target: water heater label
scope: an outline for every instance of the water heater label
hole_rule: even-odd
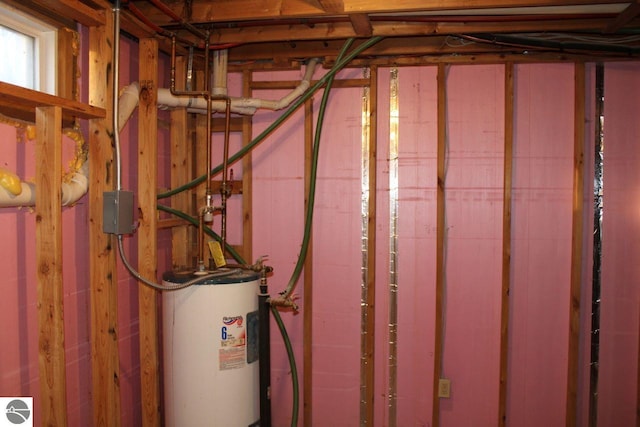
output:
[[[219,367],[219,370],[226,370],[236,369],[244,367],[246,363],[245,357],[246,349],[246,330],[243,316],[223,316],[220,331]]]

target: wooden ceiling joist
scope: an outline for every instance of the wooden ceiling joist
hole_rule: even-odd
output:
[[[343,0],[318,0],[322,8],[325,12],[330,14],[337,13],[339,14],[344,13],[344,4]]]
[[[637,0],[630,4],[624,11],[620,13],[614,21],[606,28],[604,32],[608,34],[611,34],[616,32],[629,23],[635,19],[640,15],[640,4]]]
[[[369,37],[373,35],[373,28],[370,20],[367,14],[356,13],[349,15],[350,21],[356,35],[364,37]]]
[[[600,19],[577,19],[575,20],[532,21],[464,22],[372,22],[371,35],[387,37],[448,35],[480,33],[535,32],[552,31],[586,31],[596,28],[602,28],[606,24]],[[235,43],[254,43],[256,39],[256,33],[260,34],[260,43],[296,40],[296,41],[313,40],[332,40],[365,36],[358,33],[351,21],[347,20],[343,22],[335,22],[312,24],[296,24],[266,25],[259,28],[233,28],[216,31],[212,36],[212,43],[216,44]],[[366,31],[366,24],[364,20],[358,23],[360,31]]]
[[[208,34],[210,45],[229,46],[230,55],[239,60],[270,59],[274,62],[283,63],[299,57],[296,47],[307,42],[339,40],[377,36],[388,38],[409,37],[425,37],[466,34],[514,34],[552,32],[585,33],[604,37],[606,32],[638,28],[640,24],[636,18],[640,13],[639,1],[601,0],[451,0],[401,0],[393,2],[386,0],[233,0],[193,0],[189,2],[166,0],[132,0],[128,4],[136,9],[162,33],[177,34],[180,48],[190,45],[201,45],[203,40],[185,27],[185,23]],[[274,49],[270,44],[289,43],[291,50],[277,58],[266,53]],[[135,18],[123,28],[135,30]],[[336,53],[327,50],[322,56],[332,56]],[[160,43],[161,50],[166,51],[166,43]],[[640,41],[627,43],[640,47]],[[502,51],[499,47],[493,47],[493,53]],[[55,1],[51,0],[28,0],[33,1]]]
[[[33,10],[40,11],[45,15],[63,22],[67,20],[72,20],[86,26],[104,25],[105,21],[104,13],[78,0],[27,0],[25,1],[15,1],[14,4],[20,4],[21,9],[26,8]]]
[[[236,0],[232,2],[219,0],[193,0],[190,4],[189,15],[186,14],[184,2],[165,2],[174,14],[183,17],[190,16],[192,23],[232,23],[278,19],[347,16],[354,13],[375,14],[396,14],[401,13],[414,15],[420,13],[463,15],[470,10],[483,11],[487,14],[543,14],[552,8],[556,8],[555,13],[561,8],[564,13],[578,13],[582,10],[590,10],[587,6],[608,6],[616,13],[624,9],[626,2],[614,0],[535,0],[483,1],[451,0],[446,2],[439,0],[402,0],[396,1],[378,0]],[[160,25],[169,25],[176,22],[150,3],[139,1],[134,2],[136,6],[145,12],[145,16]]]

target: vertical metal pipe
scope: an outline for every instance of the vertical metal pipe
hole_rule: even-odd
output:
[[[170,75],[170,93],[176,96],[188,96],[207,97],[209,93],[205,90],[201,91],[192,91],[193,65],[193,47],[189,47],[189,60],[187,80],[185,84],[186,90],[176,90],[176,36],[172,34],[171,41]],[[205,75],[208,75],[208,60],[205,60]],[[206,52],[204,56],[208,56]]]
[[[259,320],[259,337],[258,341],[259,347],[259,390],[260,412],[260,427],[271,427],[271,413],[270,388],[271,384],[270,365],[270,309],[268,288],[266,282],[266,271],[263,270],[260,287],[260,292],[258,296],[259,310],[258,316]]]
[[[210,91],[210,79],[211,81],[209,62],[209,35],[208,33],[205,42],[204,94],[207,102],[206,120],[206,159],[205,206],[201,209],[200,216],[200,224],[198,232],[199,249],[197,271],[201,274],[205,272],[205,257],[204,230],[205,224],[212,221],[213,210],[212,205],[211,182],[211,171],[212,165],[211,154],[212,150],[211,143],[212,99]]]
[[[113,71],[113,127],[115,158],[115,177],[116,181],[115,190],[122,190],[122,169],[121,151],[119,137],[118,114],[119,68],[119,55],[120,33],[120,1],[116,0],[113,11],[114,17],[114,24]]]
[[[226,100],[225,122],[224,141],[223,156],[222,179],[221,188],[220,188],[222,212],[221,219],[221,237],[223,252],[224,252],[226,246],[227,226],[227,199],[230,194],[228,183],[228,167],[229,149],[230,127],[231,99],[227,96],[225,96]]]
[[[174,34],[171,38],[171,44],[170,67],[170,90],[172,93],[175,91],[176,83],[176,37]]]
[[[206,146],[207,147],[206,158],[207,165],[206,178],[206,197],[207,207],[211,207],[211,162],[212,164],[211,155],[212,151],[211,144],[212,99],[210,91],[210,82],[211,80],[209,63],[210,61],[209,56],[210,52],[209,45],[210,43],[209,36],[207,33],[207,39],[205,42],[205,70],[204,74],[205,78],[204,86],[207,99],[207,114],[206,137],[208,138]]]

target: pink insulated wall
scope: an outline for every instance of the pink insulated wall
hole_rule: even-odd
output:
[[[574,98],[574,64],[522,64],[514,66],[514,138],[510,310],[506,425],[512,427],[565,426],[568,362],[573,190]],[[375,229],[375,301],[375,345],[374,426],[432,426],[433,400],[436,278],[438,97],[437,66],[377,69],[377,173]],[[446,224],[442,375],[451,381],[451,396],[437,401],[441,427],[494,426],[498,423],[499,353],[501,299],[504,141],[505,117],[505,65],[498,64],[446,66],[446,176],[444,181]],[[363,229],[362,181],[363,87],[338,87],[330,94],[321,140],[311,258],[313,262],[312,308],[304,305],[305,282],[300,279],[294,292],[301,310],[281,312],[294,348],[300,382],[299,425],[350,427],[361,423],[361,376]],[[640,63],[618,63],[605,65],[605,156],[601,335],[598,421],[600,426],[634,426],[637,418],[639,288],[640,162],[637,145],[640,129],[634,116],[640,96]],[[304,232],[305,124],[302,108],[255,149],[252,155],[253,256],[267,255],[275,274],[268,281],[273,295],[284,289],[294,269]],[[35,292],[35,242],[33,213],[27,208],[0,209],[0,255],[6,275],[0,286],[0,324],[11,326],[0,328],[0,396],[33,395],[38,406],[39,386]],[[88,251],[88,210],[86,198],[73,207],[63,209],[66,349],[69,425],[83,426],[92,424]],[[120,264],[118,271],[120,378],[123,426],[140,424],[138,285]],[[579,427],[588,426],[590,307],[591,222],[585,220],[579,370]],[[292,400],[291,370],[276,324],[271,325],[273,426],[283,427],[291,424]],[[11,124],[0,124],[3,166],[27,179],[34,175],[33,146]],[[137,121],[135,115],[123,131],[125,187],[137,190]],[[122,86],[137,79],[137,42],[122,41]],[[592,162],[594,117],[593,66],[588,67],[586,161]],[[168,135],[159,132],[159,187],[168,187],[170,168]],[[257,72],[254,81],[299,81],[300,70]],[[252,120],[255,136],[273,122],[282,112],[258,112]],[[170,240],[164,232],[159,242],[159,272],[169,269]],[[592,165],[586,168],[585,215],[591,215]],[[304,345],[312,346],[311,384],[304,384]],[[134,266],[138,260],[136,238],[126,238],[126,249]],[[337,79],[361,79],[365,70],[358,68],[341,71]],[[230,243],[239,244],[242,224],[229,223]],[[259,90],[253,96],[277,100],[287,91]],[[304,336],[305,310],[312,310],[312,336]],[[230,93],[240,95],[241,78],[230,75]],[[322,95],[320,91],[312,99],[314,124]],[[214,135],[214,164],[219,160],[220,135]],[[232,153],[240,147],[239,135],[232,135]],[[311,420],[303,420],[303,404],[311,408]],[[239,198],[231,198],[230,209],[239,213]],[[161,79],[166,81],[167,61],[161,61]],[[233,166],[236,180],[243,176],[240,163]],[[310,389],[311,401],[302,402],[304,387]],[[74,155],[71,141],[65,147],[67,159]]]
[[[598,425],[627,426],[637,423],[638,354],[640,282],[640,197],[640,152],[637,147],[640,136],[640,124],[636,116],[640,94],[640,76],[638,63],[624,64],[606,64],[604,87],[604,163],[603,167],[604,199],[601,296],[600,360],[598,415]]]
[[[7,397],[32,396],[34,400],[34,425],[40,425],[40,391],[36,281],[35,246],[35,217],[32,208],[0,208],[0,233],[2,237],[0,248],[4,278],[0,284],[0,325],[0,340],[4,349],[0,352],[0,396]],[[62,213],[63,245],[63,277],[65,281],[63,301],[65,309],[65,333],[67,376],[68,421],[70,425],[90,425],[90,390],[89,297],[87,288],[89,268],[86,258],[89,243],[84,237],[88,232],[86,199],[82,199],[72,208],[64,208]],[[35,172],[35,141],[28,139],[24,129],[3,123],[0,127],[0,143],[3,155],[3,168],[16,174],[25,181],[33,179]],[[63,138],[63,166],[74,157],[76,144],[72,139]]]
[[[524,64],[515,66],[511,277],[506,424],[510,426],[564,425],[566,415],[574,158],[574,64]],[[437,67],[378,69],[378,117],[376,242],[375,425],[391,425],[390,414],[396,413],[396,425],[430,425],[433,381],[436,217]],[[446,269],[444,306],[442,375],[452,381],[451,398],[439,399],[440,426],[494,426],[498,421],[499,351],[501,299],[505,88],[504,65],[452,65],[446,71],[447,172],[445,181],[446,203]],[[361,255],[362,89],[342,88],[333,91],[323,133],[314,233],[313,344],[312,425],[354,425],[359,423]],[[254,201],[260,201],[254,216],[254,246],[271,255],[277,267],[272,282],[276,290],[288,279],[300,246],[303,222],[302,117],[301,113],[276,133],[254,155]],[[620,324],[609,310],[602,329],[618,325],[604,341],[602,393],[600,399],[601,417],[631,417],[636,392],[637,340],[637,283],[628,279],[606,292],[622,292],[603,304],[603,317],[609,304],[618,304],[627,320]],[[581,426],[588,425],[591,260],[592,164],[585,165],[585,223],[579,366],[578,421]],[[274,425],[288,426],[291,407],[290,371],[278,337],[273,337]],[[390,287],[390,239],[394,239],[390,214],[392,160],[389,148],[394,137],[398,144],[397,173],[397,301],[392,301]],[[587,67],[585,161],[593,162],[594,124],[593,67]],[[283,313],[292,337],[302,372],[302,314]],[[622,374],[621,366],[630,366],[632,374],[625,377],[625,398],[614,400],[615,393],[606,385]],[[397,304],[396,362],[391,362],[390,324],[393,304]],[[277,115],[258,114],[254,120],[256,135]],[[633,252],[628,233],[608,244]],[[297,73],[265,73],[260,79],[297,79]],[[610,272],[633,271],[631,261],[625,267],[607,257]],[[399,104],[397,120],[390,111],[390,99],[396,95]],[[627,165],[635,165],[633,156],[623,156]],[[618,178],[627,186],[634,181],[626,176]],[[359,69],[340,77],[361,76]],[[626,404],[622,413],[608,411]],[[278,97],[278,93],[264,91],[263,96]],[[637,63],[626,67],[636,71]],[[296,292],[302,294],[302,280]]]
[[[0,232],[3,237],[0,247],[0,254],[5,278],[0,285],[0,324],[12,326],[0,328],[0,340],[4,348],[0,353],[0,396],[32,396],[34,400],[34,425],[40,425],[40,388],[37,311],[35,250],[35,216],[32,208],[0,208]],[[91,328],[89,279],[88,200],[85,195],[73,207],[65,207],[62,211],[65,345],[67,393],[67,417],[69,426],[90,426],[93,422],[91,392]],[[138,284],[120,264],[118,270],[118,331],[120,359],[119,376],[121,393],[122,425],[131,426],[140,424],[140,367],[138,324]],[[0,143],[3,155],[2,167],[17,174],[24,181],[32,181],[36,170],[34,141],[27,138],[23,127],[16,128],[12,124],[0,123]],[[121,135],[123,150],[123,183],[126,188],[135,190],[137,177],[137,124],[134,116]],[[124,38],[121,44],[121,66],[120,75],[122,86],[136,79],[137,73],[137,43]],[[168,137],[159,131],[159,184],[168,187]],[[167,268],[170,243],[170,235],[166,232],[159,232],[159,272]],[[67,166],[76,155],[76,140],[63,138],[63,166]],[[137,266],[137,246],[134,238],[127,237],[125,247],[131,263]],[[82,68],[86,70],[88,57],[83,57]],[[88,139],[84,126],[81,131],[85,143]],[[87,88],[82,80],[81,86]]]
[[[573,183],[573,64],[517,65],[515,86],[516,112],[514,131],[513,226],[511,305],[509,392],[507,419],[515,426],[559,425],[564,423],[565,415],[567,374],[569,294],[571,255],[571,230]]]
[[[398,240],[399,271],[398,284],[398,376],[397,391],[398,425],[425,425],[431,418],[431,412],[434,350],[434,305],[435,263],[427,260],[435,260],[436,242],[436,192],[434,184],[437,161],[437,67],[415,67],[398,69],[399,127],[398,170]],[[387,278],[382,276],[382,285],[379,289],[379,294],[387,299],[389,292],[383,285]],[[379,84],[389,84],[387,70],[383,70],[384,77]],[[379,218],[388,221],[390,215],[388,211]],[[383,126],[379,133],[381,137],[388,126]],[[384,201],[385,194],[381,192],[379,201]],[[381,156],[381,162],[386,162],[385,156]],[[380,259],[386,261],[386,256]]]

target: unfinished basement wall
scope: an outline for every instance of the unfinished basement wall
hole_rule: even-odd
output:
[[[7,397],[30,396],[34,398],[34,425],[40,425],[40,389],[36,278],[35,216],[32,208],[0,208],[0,254],[4,275],[0,288],[0,322],[3,326],[0,331],[0,339],[4,348],[0,353],[0,396]],[[86,197],[82,197],[74,207],[62,208],[63,262],[65,324],[68,418],[69,425],[91,425],[91,391],[89,299],[88,285],[89,269],[87,258],[89,243],[86,237],[88,233],[88,209]],[[0,127],[0,144],[3,155],[2,168],[17,174],[23,181],[32,181],[35,176],[35,140],[30,139],[31,132],[21,125],[2,123]],[[67,166],[75,156],[76,142],[69,138],[63,138],[63,165]]]
[[[120,362],[120,377],[121,421],[123,425],[142,425],[141,405],[146,396],[141,394],[141,381],[140,338],[139,287],[144,285],[133,278],[127,270],[118,255],[118,342]],[[138,109],[136,108],[128,122],[122,130],[120,136],[123,164],[122,168],[123,174],[122,181],[123,189],[134,191],[134,222],[139,218],[138,201]],[[169,188],[171,167],[170,158],[169,116],[168,111],[158,111],[158,149],[157,176],[158,188]],[[139,43],[123,36],[120,46],[120,89],[138,80],[139,68]],[[146,279],[160,283],[162,272],[171,269],[171,236],[170,229],[159,229],[158,234],[158,275]],[[129,263],[137,269],[139,256],[137,235],[124,237],[124,248]],[[158,59],[158,79],[156,83],[160,88],[169,87],[169,59],[161,54]],[[159,323],[158,332],[162,329]]]
[[[515,65],[510,287],[509,298],[501,302],[504,153],[505,118],[505,65],[453,65],[446,68],[446,98],[445,260],[442,375],[451,380],[451,397],[438,400],[440,426],[496,426],[499,418],[500,311],[503,303],[509,304],[506,426],[565,425],[567,400],[574,159],[574,63],[559,64],[523,64]],[[377,138],[376,293],[374,425],[432,425],[433,392],[436,282],[437,86],[437,66],[378,70]],[[303,311],[313,310],[311,401],[312,418],[307,425],[351,426],[360,424],[360,372],[362,253],[362,88],[333,88],[322,135],[313,240],[313,308],[302,306],[300,314],[283,313],[297,358],[300,377],[303,369]],[[635,425],[638,369],[638,284],[637,253],[638,159],[631,144],[639,137],[633,117],[639,63],[607,64],[605,123],[605,230],[600,387],[598,406],[599,425]],[[270,282],[272,294],[284,287],[293,269],[302,239],[304,196],[304,120],[301,110],[253,152],[254,253],[267,254],[275,270]],[[587,64],[585,123],[584,237],[577,405],[578,426],[588,426],[593,195],[594,105],[594,64]],[[272,342],[274,426],[289,426],[291,413],[291,377],[285,352],[274,324]],[[299,72],[256,73],[255,80],[296,80]],[[279,114],[258,112],[253,120],[255,136]],[[340,73],[339,79],[361,78],[362,69]],[[262,97],[279,98],[279,91],[260,91]],[[397,195],[393,195],[393,168],[397,168]],[[300,304],[304,285],[301,279],[296,290]],[[398,102],[397,119],[392,111],[394,96]],[[397,164],[390,148],[396,139]],[[397,199],[396,222],[390,203]],[[314,96],[315,112],[321,95]]]
[[[0,286],[0,323],[5,326],[0,329],[0,341],[4,347],[0,354],[0,396],[34,396],[33,425],[40,425],[40,390],[36,282],[35,215],[32,208],[0,208],[0,256],[5,277]],[[91,328],[88,253],[89,249],[88,198],[84,195],[75,205],[62,210],[65,343],[66,352],[67,418],[68,426],[90,426],[93,422],[91,389]],[[118,272],[118,326],[122,425],[140,425],[140,368],[138,322],[138,284],[119,263]],[[34,134],[22,125],[3,118],[0,124],[0,144],[3,155],[2,168],[15,173],[24,181],[32,181],[36,172]],[[137,138],[136,111],[133,117],[122,133],[121,140],[123,151],[123,187],[136,191],[137,185]],[[138,71],[138,44],[131,39],[121,39],[121,70],[120,77],[122,86],[136,80]],[[169,156],[168,125],[159,129],[159,185],[169,187]],[[76,154],[78,135],[87,143],[86,125],[81,126],[80,134],[63,139],[63,169],[69,169]],[[164,271],[170,263],[170,235],[166,232],[159,232],[159,270]],[[133,265],[137,265],[136,237],[126,237],[126,250]],[[165,57],[161,62],[160,71],[162,82],[168,79],[168,65]],[[87,75],[81,75],[82,98],[86,101]],[[85,48],[82,52],[81,70],[87,70],[88,53]],[[87,33],[83,29],[81,46],[88,45]],[[161,112],[159,120],[168,120],[168,116]]]
[[[378,126],[376,238],[376,292],[374,425],[432,425],[436,280],[437,66],[379,69],[377,114]],[[507,426],[564,425],[566,401],[573,162],[573,64],[524,64],[515,66],[514,161]],[[454,65],[447,68],[447,92],[446,263],[442,372],[451,382],[451,398],[439,400],[440,426],[497,426],[502,235],[502,183],[504,124],[504,65]],[[296,290],[301,313],[283,312],[296,355],[302,387],[311,387],[311,402],[299,402],[312,408],[307,425],[351,426],[360,424],[360,396],[362,248],[362,87],[333,89],[322,135],[313,241],[313,358],[311,384],[303,383],[303,341],[304,285],[301,279]],[[634,115],[640,90],[638,62],[605,66],[605,199],[598,425],[635,426],[638,374],[638,270],[639,160],[635,144],[640,134]],[[285,287],[299,254],[304,219],[304,117],[301,109],[253,152],[253,255],[267,255],[275,270],[269,286],[273,295]],[[35,218],[29,209],[3,208],[0,212],[0,252],[5,270],[0,307],[1,341],[6,351],[0,352],[0,396],[35,396],[35,424],[39,425],[39,387],[35,290]],[[87,202],[85,197],[73,207],[63,209],[66,348],[69,425],[91,425],[91,385]],[[140,401],[137,284],[120,265],[118,269],[120,372],[122,425],[140,425]],[[289,426],[291,414],[291,373],[277,328],[272,324],[272,396],[274,426]],[[578,426],[587,426],[590,317],[590,251],[584,250]],[[35,173],[33,146],[11,123],[0,125],[4,167],[29,180]],[[136,113],[123,132],[125,188],[137,190]],[[137,79],[137,42],[123,39],[121,86]],[[159,186],[169,187],[168,139],[159,131]],[[170,236],[160,233],[158,271],[167,270]],[[299,80],[300,72],[255,73],[254,80]],[[281,114],[259,112],[252,121],[255,136]],[[585,215],[591,215],[591,168],[586,174]],[[587,153],[593,146],[593,114],[587,114]],[[137,263],[136,238],[127,238],[126,248],[133,264]],[[396,159],[398,192],[393,200],[391,171]],[[362,69],[340,72],[339,79],[361,78]],[[240,225],[230,223],[230,242],[238,242]],[[397,339],[391,342],[390,320],[395,309]],[[263,90],[253,95],[278,99],[282,92]],[[65,144],[64,160],[73,157],[74,141]],[[231,76],[231,93],[240,94],[238,77]],[[397,295],[390,284],[390,268],[395,268]],[[391,201],[397,200],[397,221],[393,226]],[[395,239],[397,263],[392,265],[391,240]],[[397,141],[397,158],[390,155],[391,139]],[[398,99],[398,114],[391,113],[391,98]],[[588,247],[592,225],[585,225],[585,243]],[[161,62],[161,79],[166,83],[167,63]],[[320,92],[312,100],[317,115]],[[240,165],[235,164],[236,179],[241,176]],[[588,104],[595,101],[589,86]],[[241,144],[234,134],[231,147]]]

